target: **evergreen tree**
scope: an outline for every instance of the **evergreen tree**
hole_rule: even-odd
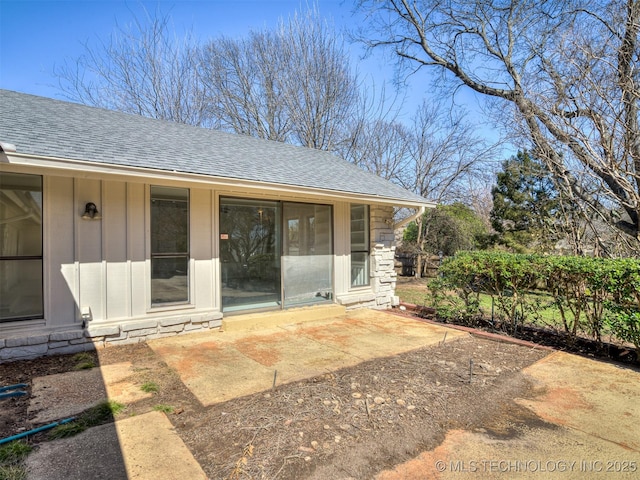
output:
[[[491,218],[492,226],[498,234],[498,241],[513,250],[521,252],[531,250],[544,252],[549,250],[558,239],[555,222],[559,204],[559,197],[551,176],[542,162],[532,156],[526,151],[519,151],[517,155],[503,162],[502,171],[498,173],[496,186],[492,189],[493,207]]]

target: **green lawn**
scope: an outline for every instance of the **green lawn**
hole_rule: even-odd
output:
[[[533,293],[528,297],[533,307],[533,311],[528,317],[528,323],[543,326],[548,326],[559,329],[563,329],[561,316],[557,306],[553,304],[551,296]],[[396,289],[396,295],[399,296],[401,302],[424,306],[433,306],[433,302],[427,286],[430,279],[418,279],[407,277],[398,277],[398,281]],[[492,300],[490,295],[480,294],[480,308],[484,317],[491,318],[492,312]],[[499,312],[497,302],[494,302],[494,315],[498,316]]]

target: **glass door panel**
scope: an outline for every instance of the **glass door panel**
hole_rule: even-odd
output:
[[[283,203],[283,223],[284,227],[282,264],[284,288],[284,306],[287,307],[329,301],[333,299],[333,278],[332,207],[327,205],[320,205],[297,203]]]
[[[281,269],[280,265],[281,223],[279,203],[266,201],[226,198],[220,198],[220,249],[222,288],[222,308],[224,312],[262,308],[281,307]]]

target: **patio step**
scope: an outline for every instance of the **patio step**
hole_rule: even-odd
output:
[[[346,307],[341,305],[333,304],[327,305],[319,305],[300,307],[283,310],[227,316],[222,319],[222,331],[233,331],[252,330],[311,321],[324,320],[343,315],[346,313]]]

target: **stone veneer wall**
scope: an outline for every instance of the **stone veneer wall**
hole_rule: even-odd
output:
[[[372,206],[370,210],[370,222],[372,247],[371,252],[371,283],[372,289],[375,294],[375,308],[386,309],[399,304],[399,299],[395,294],[397,273],[394,268],[395,246],[395,234],[393,228],[393,207],[379,206]]]
[[[0,338],[0,363],[7,360],[29,359],[47,355],[74,353],[91,350],[109,345],[116,345],[138,343],[149,339],[166,337],[184,333],[221,327],[222,313],[215,313],[186,316],[165,317],[154,319],[147,319],[114,325],[89,324],[87,328],[83,329],[79,326],[53,332],[47,334],[16,336],[5,338]]]

